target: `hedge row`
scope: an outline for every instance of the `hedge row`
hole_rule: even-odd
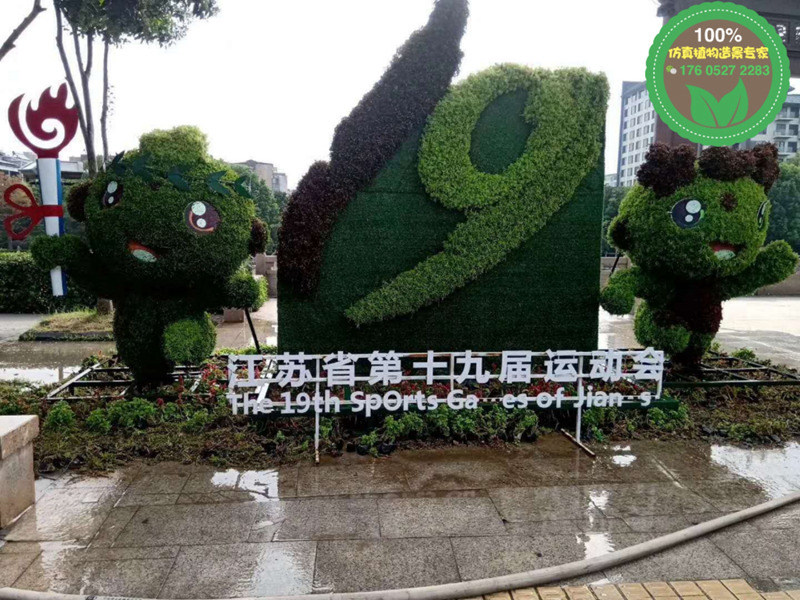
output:
[[[0,313],[47,313],[55,311],[71,310],[96,304],[97,298],[77,286],[74,281],[68,279],[68,294],[61,299],[52,296],[49,272],[36,266],[29,252],[0,252]]]
[[[282,281],[300,294],[309,295],[315,291],[319,281],[323,250],[339,215],[354,196],[371,182],[412,133],[420,128],[439,100],[444,96],[461,60],[460,41],[465,28],[468,13],[467,0],[437,0],[427,24],[412,35],[398,51],[384,75],[336,129],[332,143],[330,165],[324,162],[315,163],[300,182],[287,207],[278,238],[278,258]]]
[[[429,121],[419,152],[419,174],[429,194],[446,207],[467,212],[467,220],[458,225],[445,242],[444,249],[355,303],[345,313],[355,325],[362,325],[412,313],[451,294],[496,266],[510,253],[543,228],[551,217],[573,197],[578,186],[596,163],[601,152],[608,87],[605,77],[581,69],[545,70],[512,65],[501,65],[470,77],[458,85],[440,102]],[[520,156],[501,172],[483,172],[474,165],[471,153],[474,133],[483,112],[499,98],[526,89],[529,97],[524,112],[525,121],[536,125]]]

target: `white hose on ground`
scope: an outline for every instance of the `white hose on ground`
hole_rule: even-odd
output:
[[[649,556],[749,519],[772,511],[800,500],[800,491],[789,495],[773,500],[632,546],[600,556],[555,566],[514,574],[484,579],[422,587],[379,591],[280,596],[237,599],[242,600],[453,600],[476,597],[499,592],[553,583],[598,572]],[[79,595],[32,591],[6,587],[0,589],[0,600],[122,600],[118,597]]]

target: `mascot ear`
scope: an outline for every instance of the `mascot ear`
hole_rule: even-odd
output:
[[[652,145],[645,156],[645,160],[638,172],[637,177],[640,184],[653,190],[657,198],[670,196],[679,188],[690,184],[696,177],[695,163],[696,155],[694,148],[688,145],[682,145],[674,149],[663,143],[658,142]]]
[[[77,221],[82,222],[86,221],[85,205],[93,180],[84,180],[72,186],[67,197],[67,208],[71,217]]]
[[[778,158],[778,149],[774,144],[768,143],[764,143],[754,147],[750,152],[754,158],[755,168],[752,176],[755,181],[764,187],[767,194],[780,175],[780,168]]]
[[[251,256],[265,252],[267,243],[269,239],[269,234],[264,223],[259,219],[256,218],[251,221],[251,232],[248,247],[248,251]]]

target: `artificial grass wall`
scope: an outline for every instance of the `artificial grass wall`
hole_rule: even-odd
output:
[[[418,174],[417,153],[421,132],[412,136],[367,189],[357,194],[338,219],[325,249],[319,285],[312,298],[304,298],[279,279],[279,350],[324,353],[340,350],[366,352],[375,350],[426,351],[529,349],[594,349],[597,345],[598,293],[604,164],[601,152],[595,168],[584,178],[572,198],[532,237],[485,274],[436,303],[411,314],[356,328],[343,313],[359,299],[439,251],[455,226],[466,219],[464,212],[447,209],[427,195]],[[509,162],[521,148],[519,127],[509,127],[509,122],[526,126],[516,113],[523,105],[516,94],[501,96],[482,114],[473,136],[472,160],[484,171],[493,168],[485,148],[498,144],[497,133],[506,131],[506,151],[496,153],[498,163]]]

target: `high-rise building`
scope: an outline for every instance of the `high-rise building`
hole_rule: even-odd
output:
[[[622,88],[619,150],[617,172],[617,185],[622,186],[631,186],[635,184],[638,168],[644,161],[644,157],[650,146],[655,141],[656,127],[656,114],[648,95],[645,82],[633,82],[625,81]]]
[[[272,184],[272,188],[273,192],[277,192],[288,193],[288,181],[287,177],[285,173],[276,172],[273,176]]]
[[[745,149],[750,148],[759,143],[770,142],[777,146],[780,160],[794,156],[800,148],[800,94],[789,94],[781,110],[776,119],[757,135],[743,143],[732,147]]]
[[[243,166],[248,168],[256,174],[256,176],[269,186],[273,192],[288,192],[288,183],[286,175],[277,171],[272,163],[266,163],[253,160],[249,160],[241,163],[233,163],[239,166]]]
[[[638,169],[643,162],[650,145],[655,141],[656,115],[648,96],[645,82],[623,82],[619,148],[617,174],[618,186],[631,186],[635,184]],[[800,150],[800,94],[789,94],[778,117],[761,132],[745,142],[733,145],[733,149],[748,149],[760,143],[769,142],[774,143],[778,148],[780,161],[793,156]]]

